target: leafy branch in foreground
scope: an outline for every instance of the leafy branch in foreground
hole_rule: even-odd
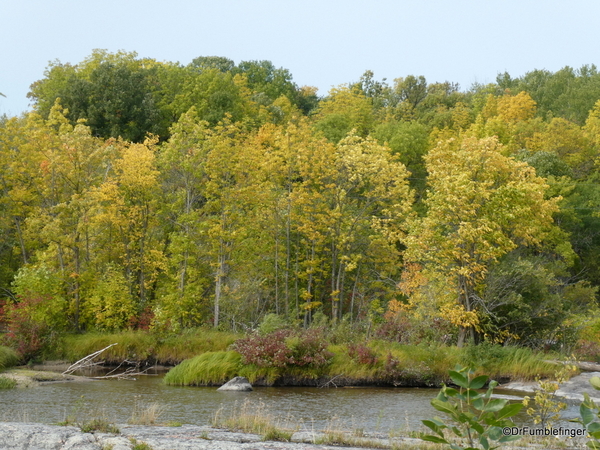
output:
[[[577,422],[582,424],[592,439],[587,442],[587,446],[595,450],[600,450],[600,408],[590,397],[587,393],[584,393],[584,400],[580,406],[580,411],[581,419],[576,420]],[[600,391],[600,377],[595,376],[590,379],[590,383],[593,388]]]
[[[505,436],[501,430],[505,427],[511,427],[515,425],[510,418],[516,415],[522,408],[523,404],[508,404],[508,400],[491,398],[493,390],[497,385],[497,381],[491,381],[485,394],[476,391],[482,389],[488,380],[488,375],[474,376],[474,370],[457,366],[454,371],[449,371],[450,377],[459,390],[444,385],[435,399],[431,401],[433,407],[449,416],[452,423],[450,426],[437,417],[431,420],[422,420],[423,424],[432,430],[436,434],[432,435],[421,433],[419,437],[426,441],[448,445],[453,450],[471,450],[480,449],[489,450],[497,448],[490,445],[490,441],[495,441],[499,444],[519,439],[519,436]],[[457,439],[455,443],[449,441],[444,430],[450,430]],[[463,442],[468,446],[463,448]]]

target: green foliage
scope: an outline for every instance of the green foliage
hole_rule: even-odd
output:
[[[0,371],[14,366],[18,363],[19,358],[17,353],[11,348],[4,346],[0,346]]]
[[[542,380],[539,376],[535,378],[540,388],[536,390],[533,399],[528,396],[524,397],[523,404],[527,408],[526,412],[533,420],[534,424],[539,425],[543,428],[549,428],[560,419],[560,412],[567,407],[567,403],[557,400],[556,394],[561,384],[568,380],[572,374],[576,372],[577,367],[566,364],[556,371],[552,380]],[[533,405],[529,405],[533,402]]]
[[[4,376],[0,376],[0,389],[10,389],[15,388],[17,384],[16,380]]]
[[[169,385],[190,386],[222,384],[232,378],[240,374],[242,366],[240,354],[234,351],[222,351],[220,352],[208,352],[190,359],[184,361],[169,371],[164,378],[164,382]]]
[[[153,358],[154,352],[158,344],[158,337],[143,331],[128,331],[119,333],[88,333],[81,335],[77,334],[65,335],[57,349],[57,353],[52,356],[71,361],[76,361],[82,358],[114,343],[118,344],[105,351],[102,355],[103,360],[110,364],[120,364],[123,360],[144,361]]]
[[[207,325],[235,331],[260,328],[263,334],[281,328],[271,313],[284,317],[293,326],[315,327],[327,323],[330,342],[344,344],[344,334],[376,336],[404,343],[486,341],[535,347],[574,347],[600,286],[598,156],[600,152],[600,76],[594,66],[557,71],[533,71],[515,80],[505,73],[494,83],[462,92],[454,82],[429,83],[423,76],[402,75],[389,84],[366,71],[357,83],[342,85],[320,100],[315,87],[297,87],[290,72],[268,61],[235,62],[225,57],[200,56],[187,65],[139,57],[136,53],[96,51],[76,65],[52,62],[30,93],[35,112],[21,118],[0,118],[0,286],[3,321],[13,325],[14,345],[33,358],[47,351],[56,333],[150,328],[158,334],[155,341],[122,353],[149,359],[163,350],[161,340],[188,329]],[[372,369],[400,373],[393,354],[377,354]],[[174,339],[172,355],[168,350],[156,357],[171,361],[196,355]],[[402,311],[390,311],[389,304],[406,306]],[[415,366],[414,371],[427,374],[430,368]],[[596,337],[585,337],[591,351]]]
[[[94,418],[79,425],[82,432],[86,433],[97,432],[116,434],[120,434],[120,430],[113,424],[104,418]]]
[[[137,308],[134,299],[129,290],[127,281],[123,273],[119,268],[109,265],[103,272],[102,278],[96,282],[95,286],[90,291],[87,295],[87,300],[83,311],[84,320],[89,324],[92,329],[105,330],[120,330],[126,327],[137,312]]]
[[[515,425],[510,418],[516,415],[522,408],[523,404],[509,404],[508,400],[492,398],[493,389],[497,386],[497,382],[491,381],[486,392],[482,393],[476,391],[483,388],[488,381],[488,376],[484,375],[474,377],[474,370],[457,366],[455,370],[448,372],[452,381],[459,389],[452,388],[444,385],[436,398],[431,401],[432,406],[449,417],[452,423],[447,424],[437,417],[431,420],[423,420],[423,424],[433,431],[434,435],[421,434],[420,438],[426,441],[443,444],[454,450],[462,449],[469,450],[480,448],[487,450],[497,448],[491,445],[494,441],[500,444],[516,440],[520,436],[505,436],[502,431],[502,427],[511,427]],[[453,438],[447,436],[451,431]]]
[[[475,368],[479,371],[497,379],[518,379],[531,380],[539,376],[546,377],[553,376],[556,370],[555,364],[547,362],[549,355],[541,352],[535,352],[528,348],[513,346],[505,346],[484,342],[477,345],[469,345],[464,348],[460,363]]]
[[[591,439],[587,442],[587,446],[595,450],[600,449],[600,407],[590,398],[589,394],[584,393],[584,400],[580,406],[580,417],[577,421],[584,426],[587,431],[589,436]],[[595,376],[590,379],[590,383],[595,390],[600,391],[600,377]]]

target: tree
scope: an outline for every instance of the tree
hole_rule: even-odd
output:
[[[363,92],[357,88],[351,88],[346,86],[342,86],[337,88],[332,88],[327,98],[321,101],[315,116],[316,123],[315,124],[316,129],[322,131],[329,141],[333,143],[337,143],[343,138],[354,128],[357,134],[362,137],[366,137],[372,129],[374,122],[372,99],[365,96]]]
[[[558,209],[558,199],[544,198],[548,187],[543,179],[535,175],[535,170],[523,163],[502,154],[502,146],[496,138],[483,138],[467,137],[440,142],[426,157],[429,190],[424,203],[427,209],[426,215],[416,220],[406,241],[407,249],[405,256],[407,261],[422,266],[429,278],[445,280],[454,292],[455,305],[469,317],[469,321],[462,323],[459,344],[463,343],[468,331],[474,339],[476,321],[472,315],[477,310],[480,286],[485,276],[501,257],[520,246],[538,246],[548,239],[555,228],[552,216]]]

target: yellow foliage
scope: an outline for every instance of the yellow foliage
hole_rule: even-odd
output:
[[[441,317],[447,320],[453,325],[468,328],[473,327],[478,330],[480,321],[476,311],[466,311],[464,305],[454,304],[445,304],[440,309]]]
[[[505,121],[514,123],[515,122],[528,120],[534,118],[536,111],[536,103],[527,92],[523,91],[514,96],[506,95],[497,99],[497,114]]]

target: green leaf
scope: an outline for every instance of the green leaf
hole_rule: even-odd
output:
[[[591,422],[587,427],[587,431],[591,434],[593,435],[598,434],[600,435],[600,423],[596,422]]]
[[[498,412],[496,419],[500,420],[514,416],[519,413],[522,408],[523,408],[523,404],[521,403],[515,403],[513,404],[509,404],[505,406],[501,409]]]
[[[600,390],[600,377],[596,376],[592,377],[591,377],[589,381],[593,388],[597,390]]]
[[[582,403],[580,406],[580,413],[582,420],[583,424],[586,426],[595,420],[595,415],[591,409]]]
[[[445,425],[441,426],[437,423],[435,421],[427,420],[422,420],[422,423],[433,431],[439,435],[443,437],[443,429],[448,428]]]
[[[419,437],[422,440],[435,443],[444,444],[449,444],[446,440],[437,436],[420,434]]]
[[[472,389],[480,389],[484,386],[487,381],[489,377],[485,375],[481,375],[471,380],[469,384],[469,388]]]
[[[466,376],[461,373],[454,371],[449,371],[449,375],[453,382],[458,386],[467,389],[468,387],[468,380]]]
[[[436,398],[431,400],[431,405],[436,409],[439,411],[447,413],[453,415],[455,415],[456,411],[456,408],[451,405],[447,402],[442,401]]]
[[[489,450],[490,446],[488,441],[486,437],[484,436],[480,436],[479,441],[481,444],[484,450]]]
[[[457,427],[452,427],[452,430],[456,436],[461,437],[463,437],[463,434],[461,430]]]
[[[471,424],[471,428],[474,429],[477,433],[482,434],[486,431],[485,430],[482,425],[476,422],[472,422]]]
[[[493,399],[487,404],[483,410],[487,412],[492,412],[499,411],[506,405],[507,401],[508,400],[502,399]]]

